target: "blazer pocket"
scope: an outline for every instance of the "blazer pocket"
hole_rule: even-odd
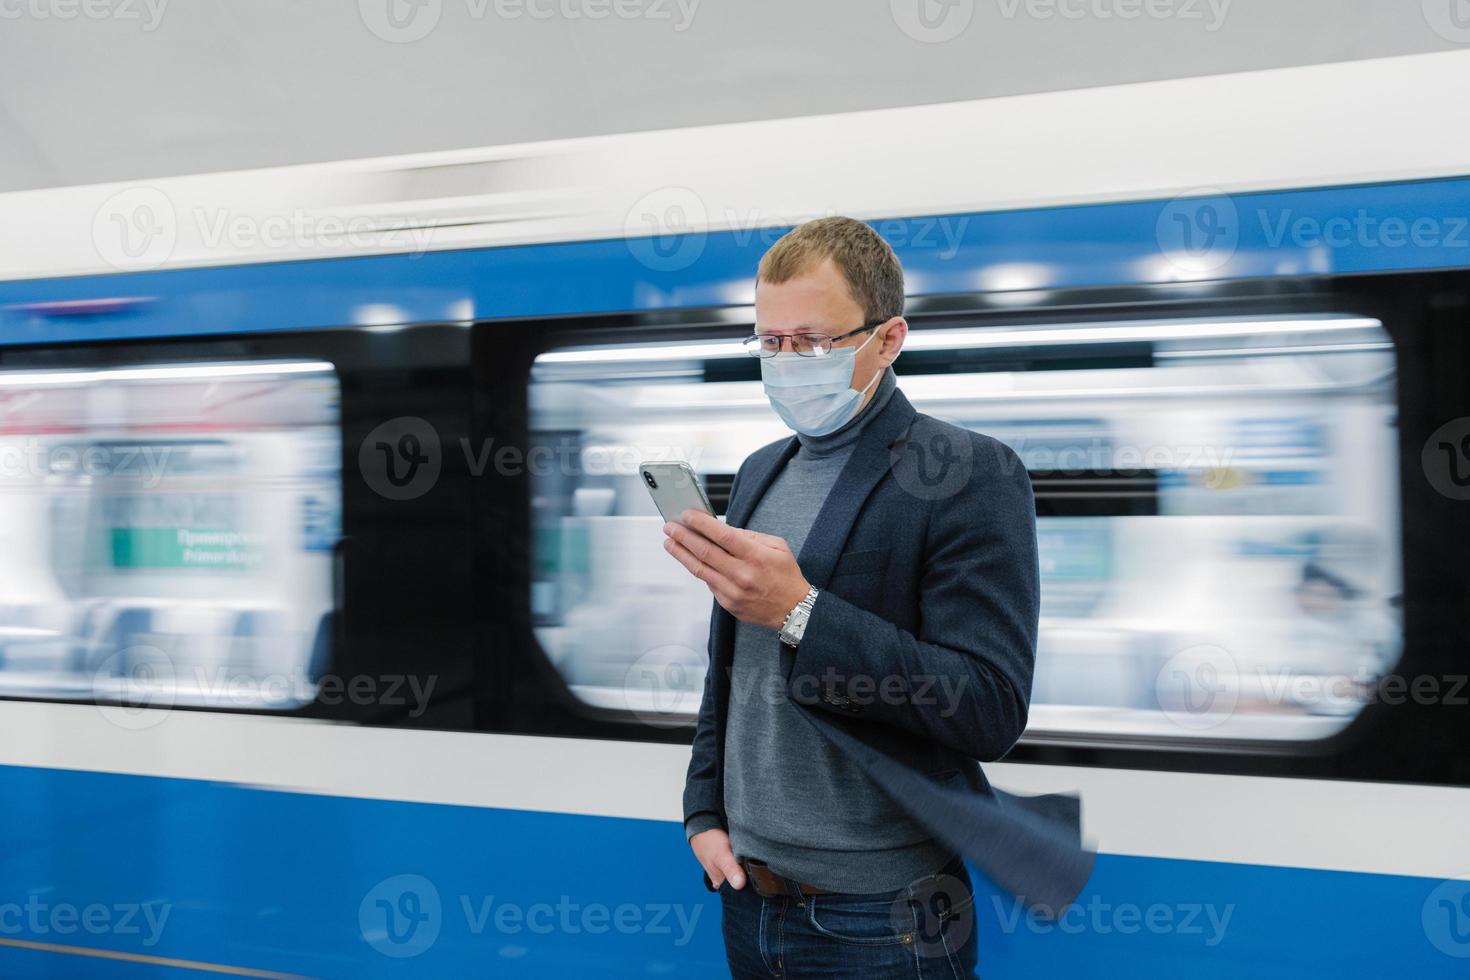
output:
[[[926,778],[942,787],[963,789],[967,787],[960,769],[951,768],[938,771],[926,773]]]
[[[839,557],[832,574],[833,578],[844,575],[876,572],[883,570],[886,566],[892,549],[887,547],[846,552]]]

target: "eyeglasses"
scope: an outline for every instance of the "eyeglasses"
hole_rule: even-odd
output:
[[[806,333],[787,335],[754,335],[741,342],[745,350],[751,356],[766,358],[773,357],[782,350],[783,341],[790,341],[791,350],[796,354],[807,357],[820,357],[829,353],[834,343],[876,329],[888,321],[884,320],[865,325],[838,336]]]

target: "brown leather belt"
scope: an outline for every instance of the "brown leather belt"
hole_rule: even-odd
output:
[[[746,873],[749,884],[753,887],[757,894],[764,898],[784,897],[792,895],[792,885],[795,885],[801,896],[833,894],[832,890],[825,889],[799,882],[792,881],[778,874],[764,863],[754,859],[740,859],[739,863]]]

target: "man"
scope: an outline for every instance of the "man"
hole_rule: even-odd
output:
[[[869,226],[850,218],[827,218],[802,225],[779,240],[761,260],[756,285],[756,333],[749,341],[773,409],[797,435],[759,449],[739,468],[724,523],[692,510],[665,527],[665,548],[713,592],[710,663],[685,790],[686,835],[711,887],[722,894],[727,959],[734,977],[973,977],[978,945],[966,856],[1010,890],[1064,904],[1074,898],[1091,865],[1076,841],[1076,806],[1047,801],[1044,817],[1028,820],[1018,807],[1001,808],[975,761],[1005,756],[1026,726],[1038,626],[1039,588],[1033,497],[1027,470],[1013,451],[995,440],[917,413],[899,389],[892,366],[906,339],[903,272],[893,251]]]

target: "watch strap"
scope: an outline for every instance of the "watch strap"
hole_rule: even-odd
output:
[[[800,643],[819,592],[817,588],[811,587],[803,598],[792,609],[778,632],[779,639],[788,646],[796,647]]]

